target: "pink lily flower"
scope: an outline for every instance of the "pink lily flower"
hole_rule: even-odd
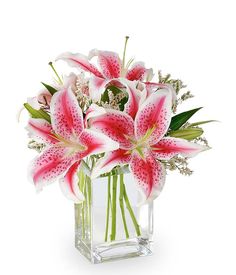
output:
[[[37,138],[47,144],[47,148],[32,163],[30,169],[30,176],[33,180],[35,186],[37,190],[41,190],[46,185],[60,178],[60,185],[65,195],[76,203],[80,203],[84,199],[83,195],[80,191],[76,180],[77,172],[83,158],[91,155],[118,149],[118,143],[101,133],[96,132],[90,129],[85,129],[84,126],[83,115],[76,98],[72,91],[69,89],[63,89],[53,95],[50,106],[51,120],[51,124],[44,120],[30,118],[27,128],[30,136]]]
[[[73,67],[79,68],[84,71],[89,72],[93,75],[90,80],[89,87],[90,92],[90,96],[94,101],[98,101],[106,86],[114,84],[116,86],[123,86],[119,78],[123,78],[132,81],[142,81],[149,70],[145,68],[144,63],[142,62],[137,62],[129,69],[122,67],[122,63],[120,58],[118,54],[114,52],[106,51],[92,50],[89,55],[89,57],[81,54],[73,54],[69,52],[64,53],[59,56],[56,60],[63,60]],[[95,56],[97,56],[98,67],[92,64],[89,60]]]
[[[91,127],[110,137],[120,145],[119,149],[108,153],[98,162],[92,173],[92,177],[96,177],[101,174],[108,172],[116,166],[128,164],[142,196],[140,203],[152,200],[158,196],[165,182],[165,168],[160,160],[168,160],[178,154],[188,157],[191,157],[206,149],[204,146],[181,139],[169,137],[165,137],[169,127],[171,119],[171,112],[172,98],[171,93],[167,90],[162,89],[156,93],[152,93],[143,103],[140,107],[134,120],[130,115],[123,112],[109,109],[104,113],[90,118],[89,123]]]

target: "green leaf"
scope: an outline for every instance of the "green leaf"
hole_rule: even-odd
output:
[[[27,103],[24,103],[24,106],[28,111],[32,117],[33,118],[35,118],[44,119],[50,123],[51,123],[51,119],[49,114],[44,111],[45,110],[39,109],[40,110],[35,109]]]
[[[171,131],[169,134],[169,136],[173,137],[180,138],[188,140],[192,140],[202,135],[204,131],[202,130],[204,129],[198,128],[186,128],[184,129],[177,130],[175,131]]]
[[[173,130],[177,130],[185,123],[198,111],[203,107],[201,107],[199,108],[193,109],[176,115],[172,117],[170,125],[170,129]]]
[[[208,120],[206,121],[202,121],[193,123],[189,125],[189,127],[196,126],[208,123],[213,122],[217,122],[217,120]]]
[[[44,87],[48,90],[51,95],[55,94],[57,91],[55,88],[43,82],[41,82]]]
[[[110,86],[106,88],[112,91],[114,95],[118,95],[117,94],[122,92],[123,91],[115,86]]]

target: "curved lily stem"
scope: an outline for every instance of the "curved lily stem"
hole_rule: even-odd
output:
[[[119,198],[121,213],[124,227],[125,233],[127,239],[129,238],[129,234],[126,221],[124,205],[124,175],[122,174],[120,174],[120,194]]]
[[[124,191],[123,190],[124,194],[124,199],[126,204],[127,210],[128,210],[133,223],[136,231],[137,236],[140,236],[141,235],[140,228],[140,227],[137,221],[132,208],[128,198],[126,190],[125,185],[123,185]]]

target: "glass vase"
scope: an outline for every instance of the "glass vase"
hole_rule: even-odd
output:
[[[87,259],[93,263],[100,263],[115,260],[141,256],[146,256],[151,254],[151,247],[153,231],[153,203],[151,202],[143,205],[139,205],[140,195],[133,178],[130,173],[122,173],[114,175],[110,174],[106,176],[91,180],[92,179],[81,171],[79,173],[79,186],[84,195],[85,199],[83,203],[79,204],[75,204],[75,246]]]

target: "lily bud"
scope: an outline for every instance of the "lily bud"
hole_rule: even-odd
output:
[[[203,130],[202,128],[197,128],[191,127],[193,128],[187,128],[174,131],[171,131],[169,134],[169,136],[173,137],[180,138],[188,140],[192,140],[202,135],[204,131]]]

